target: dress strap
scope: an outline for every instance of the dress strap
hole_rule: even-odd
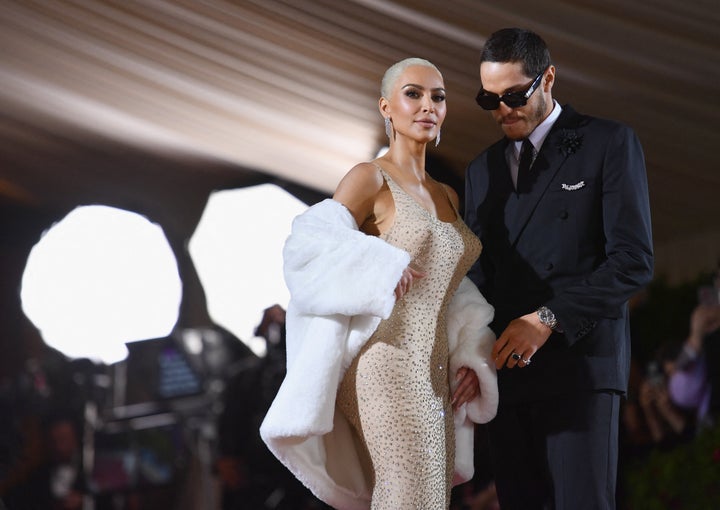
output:
[[[448,193],[446,185],[444,183],[440,183],[441,185],[447,200],[455,214],[456,218],[457,219],[462,218],[462,217],[459,212]]]
[[[391,182],[397,186],[387,172],[383,169],[381,165],[376,162],[372,162],[381,173],[383,177],[383,178],[390,186],[390,182]]]
[[[399,208],[403,208],[413,203],[412,197],[405,192],[399,184],[394,181],[387,171],[386,171],[376,162],[374,164],[380,171],[390,190],[396,210]]]
[[[388,173],[376,162],[372,163],[379,169],[385,180],[388,184],[397,207],[399,200],[405,204],[418,207],[424,212],[436,220],[439,221],[437,217],[426,209],[411,195],[392,179]],[[445,186],[443,183],[439,183],[442,188],[446,198],[455,215],[455,220],[448,223],[452,223],[459,220],[461,216],[451,199]]]

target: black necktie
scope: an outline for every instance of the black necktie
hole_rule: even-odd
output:
[[[531,142],[527,139],[525,139],[522,144],[519,161],[517,180],[517,193],[529,193],[531,180],[530,177],[530,170],[534,157],[534,148]]]

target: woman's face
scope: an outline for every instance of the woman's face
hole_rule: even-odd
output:
[[[385,102],[381,99],[381,110],[385,116],[389,116],[392,121],[393,128],[398,136],[403,136],[422,143],[427,143],[437,137],[446,115],[446,93],[441,75],[435,69],[425,66],[410,66],[398,77],[393,85],[391,96]]]

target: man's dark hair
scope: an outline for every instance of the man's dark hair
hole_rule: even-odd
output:
[[[487,62],[510,63],[521,62],[523,66],[523,73],[531,79],[551,65],[550,53],[544,40],[537,34],[528,30],[517,28],[504,28],[493,33],[486,42],[481,54],[480,63]]]

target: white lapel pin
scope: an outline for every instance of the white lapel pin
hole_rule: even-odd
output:
[[[571,185],[563,183],[562,185],[562,189],[565,190],[570,191],[574,191],[582,188],[586,185],[584,181],[580,181],[580,182]]]

